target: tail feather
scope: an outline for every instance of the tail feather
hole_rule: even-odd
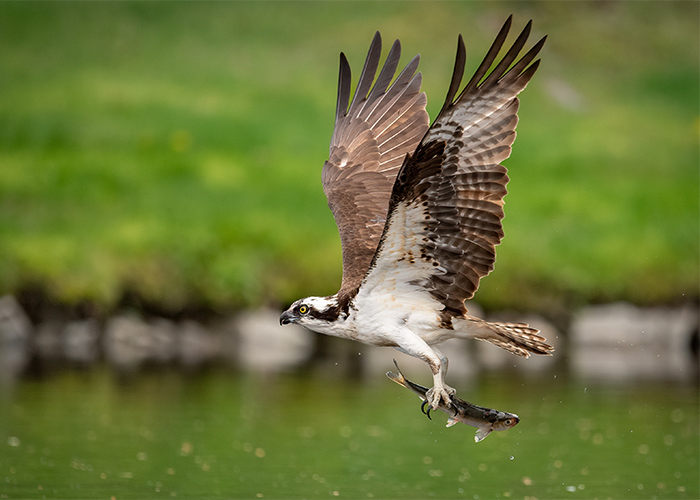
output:
[[[539,334],[539,330],[524,323],[516,323],[484,322],[483,326],[487,326],[487,331],[477,336],[477,339],[489,342],[514,354],[527,358],[532,354],[551,355],[554,350],[552,346],[546,343],[546,339]]]

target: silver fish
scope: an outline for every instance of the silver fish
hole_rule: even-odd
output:
[[[502,431],[510,429],[519,423],[519,417],[515,414],[482,407],[472,404],[453,395],[451,405],[447,405],[442,402],[438,408],[450,416],[445,426],[450,427],[460,421],[477,429],[474,442],[479,442],[486,438],[492,431]],[[385,373],[389,379],[415,392],[424,402],[421,407],[424,413],[430,418],[430,409],[425,410],[427,388],[406,379],[394,359],[398,374],[390,372]]]

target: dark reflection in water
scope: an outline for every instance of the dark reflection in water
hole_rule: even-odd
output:
[[[696,384],[644,382],[621,384],[581,382],[554,370],[536,375],[510,371],[480,374],[462,386],[453,380],[461,397],[483,405],[517,413],[522,423],[509,431],[493,434],[481,443],[473,443],[474,429],[463,425],[444,428],[445,415],[428,420],[420,413],[418,397],[388,381],[381,373],[358,380],[337,375],[331,367],[318,374],[265,376],[217,370],[191,375],[165,371],[147,372],[125,381],[109,370],[62,371],[45,380],[21,380],[0,399],[0,498],[8,498],[444,498],[528,498],[532,499],[587,498],[699,498],[699,443],[698,388]],[[425,370],[407,369],[407,376],[427,384]]]

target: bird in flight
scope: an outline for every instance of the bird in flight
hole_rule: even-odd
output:
[[[529,22],[499,62],[495,63],[512,23],[512,15],[504,24],[474,75],[460,92],[467,54],[460,34],[454,70],[445,103],[431,126],[426,109],[426,96],[420,89],[419,56],[414,57],[395,78],[402,47],[396,39],[375,81],[381,53],[381,34],[375,33],[351,103],[351,70],[345,55],[341,52],[336,115],[329,156],[322,169],[322,185],[341,237],[343,270],[340,290],[332,296],[297,299],[280,317],[280,325],[295,323],[317,332],[379,346],[389,346],[429,363],[434,383],[425,396],[429,405],[436,410],[442,402],[449,405],[455,390],[444,383],[449,360],[434,346],[450,338],[484,340],[523,357],[533,354],[550,355],[553,350],[535,328],[521,323],[488,322],[468,314],[465,301],[473,297],[481,279],[494,269],[495,248],[504,236],[502,223],[508,171],[500,163],[509,157],[515,137],[519,101],[516,97],[526,86],[540,64],[535,59],[547,37],[543,38],[518,59],[532,28]]]

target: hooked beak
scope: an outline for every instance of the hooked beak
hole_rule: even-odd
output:
[[[292,311],[288,310],[282,313],[279,320],[280,321],[280,325],[284,325],[295,322],[297,318]]]

